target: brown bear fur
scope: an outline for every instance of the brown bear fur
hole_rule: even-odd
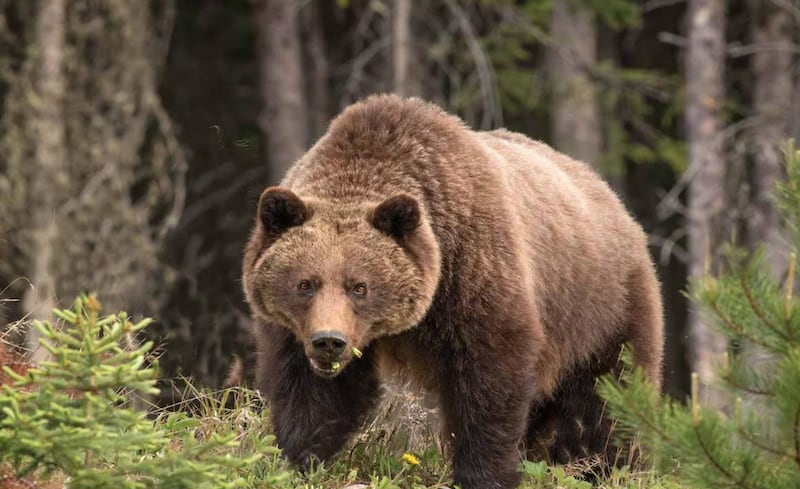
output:
[[[447,435],[451,435],[455,482],[465,489],[511,488],[517,486],[520,447],[531,457],[561,462],[606,450],[609,422],[602,418],[602,403],[593,390],[596,376],[614,369],[622,342],[631,343],[636,361],[658,386],[662,356],[662,313],[659,286],[648,252],[646,236],[608,186],[589,167],[524,136],[506,131],[476,132],[432,104],[390,96],[374,96],[351,106],[333,121],[328,132],[294,165],[279,188],[267,189],[261,196],[256,224],[246,250],[243,266],[244,289],[253,313],[258,348],[254,383],[270,400],[277,441],[290,461],[304,466],[314,459],[325,460],[337,452],[375,404],[382,378],[402,374],[437,396]],[[331,356],[330,344],[310,340],[332,331],[348,345],[341,356]],[[352,345],[363,351],[363,358],[354,358]]]

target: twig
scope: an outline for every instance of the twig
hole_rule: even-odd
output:
[[[788,336],[779,331],[766,316],[763,311],[757,303],[752,295],[751,291],[743,274],[739,272],[738,276],[741,286],[751,308],[764,325],[774,333],[784,340],[789,340]]]
[[[223,186],[219,189],[209,194],[202,199],[187,208],[183,214],[183,218],[179,224],[179,228],[184,229],[195,219],[211,208],[238,192],[244,187],[252,182],[263,174],[263,168],[256,167],[242,173],[239,177]]]
[[[458,22],[462,34],[475,63],[480,84],[481,92],[484,103],[484,111],[482,117],[481,128],[487,129],[492,127],[493,123],[498,126],[502,126],[502,112],[497,91],[496,77],[491,62],[478,41],[469,19],[461,7],[453,0],[444,0],[444,3]]]
[[[689,168],[681,174],[678,180],[669,191],[666,192],[660,201],[656,206],[656,216],[663,221],[677,213],[683,216],[686,215],[685,209],[680,202],[680,196],[688,186],[696,170],[693,168]]]
[[[800,24],[800,7],[798,6],[796,1],[790,0],[772,0],[772,3],[782,8],[788,12],[794,19],[795,23]]]
[[[708,449],[699,432],[697,426],[692,426],[697,440],[704,454],[717,470],[730,480],[735,481],[738,487],[744,489],[748,489],[751,487],[743,484],[743,478],[738,479],[721,465],[713,456]]]
[[[185,181],[188,170],[188,162],[182,147],[179,142],[176,131],[169,116],[158,97],[154,96],[151,105],[151,109],[162,131],[166,147],[172,160],[176,175],[173,179],[173,204],[162,225],[158,232],[159,239],[163,239],[166,234],[177,226],[185,207],[186,199],[186,186]]]
[[[771,391],[756,389],[740,383],[734,381],[733,376],[730,375],[723,377],[723,379],[737,389],[741,390],[750,394],[756,395],[760,395],[770,397],[774,397],[775,393]]]
[[[666,267],[670,261],[670,257],[674,255],[681,263],[688,263],[689,257],[686,249],[678,244],[678,240],[686,234],[685,228],[676,228],[668,237],[664,237],[654,234],[648,234],[648,240],[651,245],[660,247],[659,263]]]
[[[671,437],[657,426],[651,422],[652,413],[645,414],[638,411],[634,411],[633,414],[649,429],[655,433],[663,440],[667,442],[671,442]]]
[[[757,338],[747,333],[745,329],[738,325],[720,309],[716,301],[711,304],[712,309],[725,323],[730,329],[730,330],[756,344],[770,350],[771,346]]]
[[[792,43],[780,42],[765,42],[761,43],[754,43],[743,45],[732,45],[726,49],[729,57],[734,58],[742,57],[765,52],[771,53],[786,52],[793,54],[800,53],[800,48]]]
[[[686,37],[678,35],[673,33],[667,32],[659,32],[657,36],[658,40],[666,44],[672,45],[681,48],[686,48],[688,43]]]
[[[390,39],[384,36],[372,43],[369,47],[365,49],[347,65],[346,69],[349,73],[348,77],[343,90],[342,100],[345,105],[353,100],[358,92],[359,85],[364,73],[364,68],[370,60],[390,45]]]
[[[737,426],[737,432],[746,440],[756,447],[764,451],[783,458],[791,458],[791,454],[781,451],[765,445],[754,438],[745,431],[741,426]]]

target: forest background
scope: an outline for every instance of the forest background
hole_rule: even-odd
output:
[[[780,146],[789,137],[800,138],[800,3],[796,0],[430,0],[294,0],[0,0],[0,324],[50,316],[51,307],[68,305],[81,291],[97,291],[107,308],[157,318],[147,333],[159,343],[163,378],[191,377],[201,386],[220,387],[233,355],[242,355],[249,340],[249,319],[239,280],[242,249],[253,221],[256,199],[265,185],[277,183],[289,165],[324,132],[328,121],[345,106],[372,93],[389,92],[426,98],[457,114],[475,129],[509,127],[592,164],[608,180],[646,229],[663,284],[667,329],[664,391],[679,399],[686,398],[691,370],[707,381],[727,343],[683,296],[689,278],[716,272],[723,245],[732,238],[751,249],[763,244],[775,279],[785,276],[787,240],[771,196],[775,183],[784,178]],[[35,331],[14,340],[35,346]],[[163,389],[161,402],[173,402],[174,391]]]

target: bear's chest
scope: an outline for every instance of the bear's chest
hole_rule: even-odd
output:
[[[425,408],[435,408],[438,404],[438,390],[430,358],[426,358],[425,352],[420,352],[418,347],[402,335],[398,336],[383,338],[375,344],[375,360],[381,382],[390,390],[401,389],[417,399]]]

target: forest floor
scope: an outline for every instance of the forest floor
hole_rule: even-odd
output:
[[[450,463],[442,454],[436,428],[435,412],[421,407],[419,400],[403,389],[388,392],[373,418],[364,428],[331,463],[303,476],[293,470],[279,457],[263,457],[254,468],[254,474],[261,474],[260,480],[256,479],[252,487],[273,487],[281,489],[452,489],[453,485]],[[610,489],[679,489],[679,485],[669,479],[654,472],[633,472],[615,469],[611,474],[593,483],[581,479],[579,475],[592,468],[585,463],[562,466],[549,466],[542,462],[522,462],[523,482],[519,489],[588,489],[594,487]],[[252,391],[234,389],[213,397],[203,392],[184,393],[182,402],[191,404],[195,415],[207,423],[208,429],[229,432],[271,433],[268,411],[256,409],[260,402]],[[247,444],[243,443],[233,451],[238,455],[247,455]],[[260,482],[272,484],[260,486]]]
[[[449,458],[444,456],[438,434],[436,411],[422,407],[425,402],[402,387],[390,386],[374,416],[334,460],[303,475],[292,469],[279,455],[266,454],[247,467],[245,478],[239,480],[236,486],[257,489],[454,489]],[[230,446],[215,448],[216,455],[246,458],[259,451],[256,446],[272,436],[268,409],[257,392],[242,388],[214,391],[199,390],[183,380],[170,386],[176,404],[149,410],[154,414],[154,428],[158,427],[163,414],[178,411],[186,413],[199,425],[195,435],[199,442],[215,434],[232,437],[237,443]],[[594,470],[587,462],[563,466],[548,466],[544,462],[522,462],[523,482],[520,489],[588,489],[594,487],[610,489],[677,489],[681,487],[667,477],[645,471],[616,470],[592,484],[579,477]],[[58,472],[28,474],[23,480],[15,478],[0,453],[0,489],[34,488],[47,489],[69,487],[69,482]],[[0,365],[6,365],[20,375],[25,375],[25,367],[9,357],[0,355]],[[139,399],[131,404],[146,409],[146,401]],[[10,380],[0,376],[0,386]]]

